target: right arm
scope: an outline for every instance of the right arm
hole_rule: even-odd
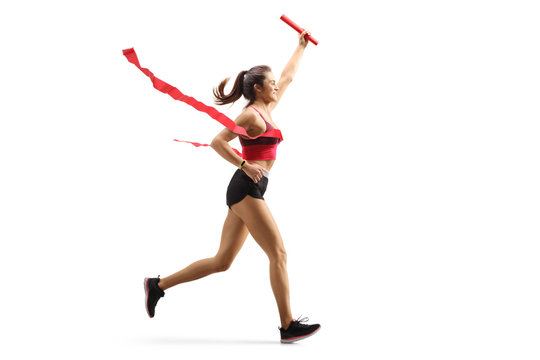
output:
[[[210,145],[214,150],[226,160],[237,167],[243,162],[242,158],[236,154],[230,145],[229,142],[239,136],[228,129],[225,129],[220,132],[217,135],[212,141]],[[246,162],[242,168],[247,175],[256,183],[263,177],[263,167],[257,164]],[[245,128],[247,133],[249,128],[249,124],[255,122],[255,114],[245,111],[239,115],[235,122],[239,126]]]

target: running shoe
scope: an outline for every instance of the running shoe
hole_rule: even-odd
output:
[[[321,325],[317,324],[308,325],[303,323],[310,320],[306,317],[297,320],[293,320],[287,329],[279,328],[281,335],[281,343],[292,343],[306,338],[313,335],[321,329]]]
[[[155,308],[159,299],[165,295],[164,291],[157,285],[160,281],[159,274],[157,278],[144,278],[145,302],[146,310],[149,317],[153,319],[155,312]]]

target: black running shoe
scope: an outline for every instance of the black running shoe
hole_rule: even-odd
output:
[[[298,320],[293,320],[287,329],[279,328],[281,335],[281,343],[290,343],[307,338],[308,337],[315,334],[321,327],[321,325],[317,324],[310,325],[302,323],[310,320],[307,318],[302,318]]]
[[[165,295],[164,291],[157,285],[160,280],[158,275],[158,278],[145,278],[144,280],[145,300],[146,310],[150,318],[153,318],[155,313],[155,308],[159,299]]]

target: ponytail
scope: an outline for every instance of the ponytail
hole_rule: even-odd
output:
[[[271,67],[264,65],[256,66],[247,71],[241,71],[238,75],[233,86],[233,88],[229,94],[224,94],[224,89],[230,78],[225,79],[217,86],[219,87],[213,89],[213,93],[215,98],[214,102],[218,105],[223,105],[235,102],[243,96],[249,101],[245,108],[251,105],[255,102],[256,98],[254,87],[255,84],[259,84],[262,87],[264,87],[264,82],[267,72],[271,72]]]
[[[244,76],[248,71],[241,71],[238,75],[233,86],[233,88],[230,93],[226,95],[224,92],[225,87],[230,78],[227,78],[222,81],[221,82],[218,87],[213,89],[213,93],[215,98],[216,98],[215,103],[218,105],[224,105],[229,103],[233,103],[242,97],[243,94]]]

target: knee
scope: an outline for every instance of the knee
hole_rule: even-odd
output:
[[[287,254],[284,248],[279,248],[274,251],[270,257],[270,261],[279,265],[286,265],[287,261]]]
[[[214,260],[215,268],[216,272],[223,272],[228,270],[232,264],[233,261],[231,259],[215,257]]]

